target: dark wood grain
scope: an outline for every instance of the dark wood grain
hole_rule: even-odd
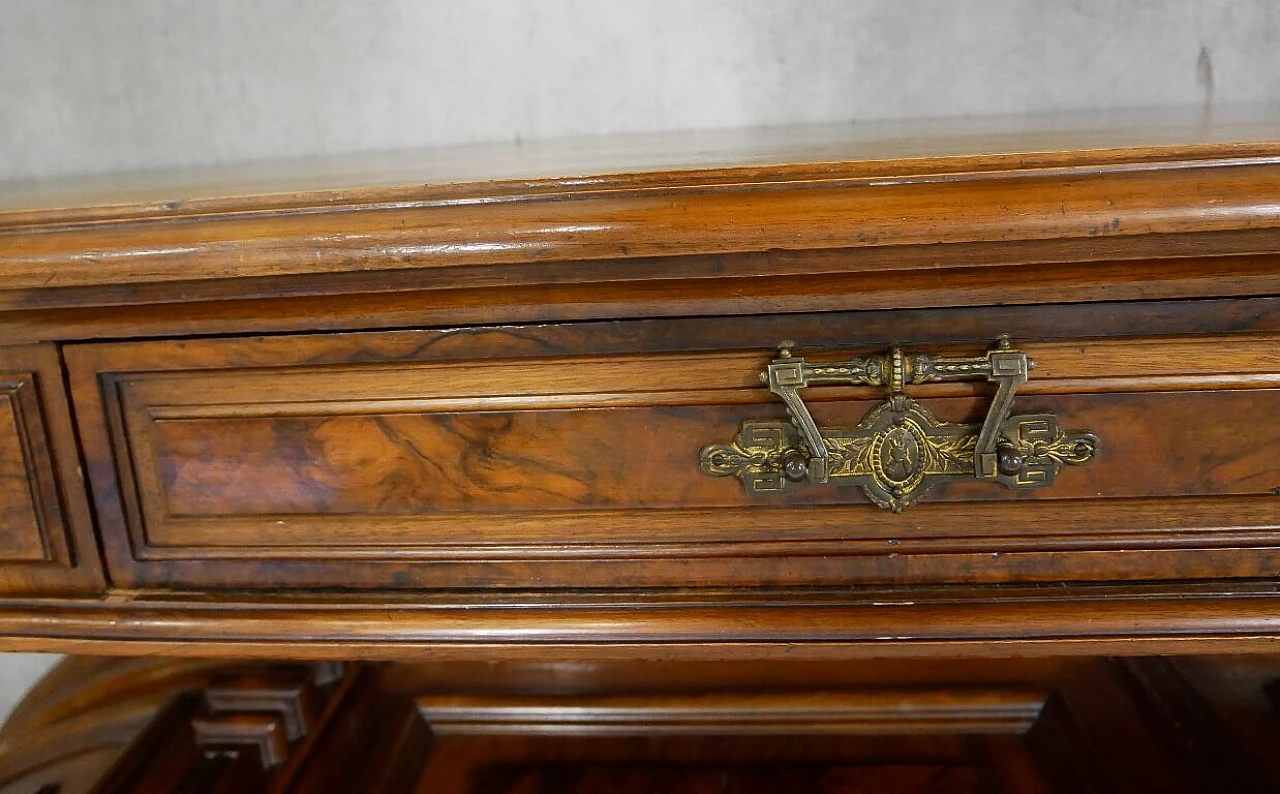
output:
[[[384,516],[469,514],[476,536],[493,537],[484,527],[489,515],[501,523],[508,513],[729,507],[754,505],[867,503],[853,487],[813,488],[775,497],[748,496],[736,480],[708,478],[697,470],[697,448],[674,440],[728,441],[741,418],[780,419],[786,415],[775,407],[700,407],[692,408],[621,408],[604,411],[546,410],[377,414],[350,416],[158,421],[151,431],[155,447],[138,449],[136,455],[155,455],[160,462],[159,493],[148,494],[161,504],[162,516],[271,516],[325,514]],[[1107,452],[1093,466],[1067,472],[1052,490],[1013,492],[976,483],[953,483],[931,495],[931,501],[1143,497],[1266,494],[1280,479],[1273,450],[1280,444],[1280,391],[1244,392],[1053,397],[1025,401],[1027,412],[1052,412],[1107,439]],[[876,402],[856,401],[822,406],[821,421],[853,426]],[[929,403],[940,416],[973,420],[982,402],[941,399]],[[1205,426],[1195,420],[1215,414],[1229,420]]]
[[[97,545],[89,517],[86,488],[71,426],[58,353],[52,345],[0,347],[0,593],[52,594],[93,592],[103,585]]]

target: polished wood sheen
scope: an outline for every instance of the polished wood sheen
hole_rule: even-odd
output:
[[[452,151],[268,170],[238,184],[230,174],[150,175],[85,185],[5,185],[0,213],[0,647],[13,650],[331,660],[723,661],[1273,651],[1280,632],[1280,256],[1280,128],[1262,111],[1207,123],[1143,113],[1090,132],[1061,118],[943,125],[950,137],[912,125],[780,130]],[[784,419],[784,407],[756,378],[784,339],[811,362],[904,349],[973,357],[1005,333],[1038,364],[1015,398],[1015,413],[1054,413],[1063,430],[1096,432],[1102,448],[1090,466],[1064,469],[1050,488],[1014,492],[988,482],[950,481],[901,515],[879,511],[856,488],[831,483],[763,497],[699,469],[698,450],[731,441],[744,421]],[[251,711],[228,721],[195,712],[191,742],[249,739],[269,767],[293,734],[282,716]],[[907,387],[910,396],[946,422],[980,422],[993,395],[990,383],[950,382]],[[827,386],[804,395],[822,425],[853,425],[884,396],[881,389]],[[532,762],[513,781],[552,773]],[[971,785],[963,764],[948,785]]]

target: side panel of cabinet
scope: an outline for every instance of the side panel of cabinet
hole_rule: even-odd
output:
[[[103,578],[63,383],[57,349],[50,345],[0,348],[0,595],[37,595],[87,592],[102,587]]]

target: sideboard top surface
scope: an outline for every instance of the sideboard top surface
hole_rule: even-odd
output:
[[[135,217],[221,209],[424,199],[452,195],[494,195],[537,188],[574,192],[653,184],[693,185],[742,179],[829,178],[974,170],[1035,168],[1047,165],[1096,165],[1226,157],[1280,157],[1280,112],[1260,106],[1242,106],[1205,113],[1196,108],[862,122],[632,134],[537,141],[509,141],[424,149],[371,152],[188,169],[163,169],[0,183],[0,226],[68,216]]]

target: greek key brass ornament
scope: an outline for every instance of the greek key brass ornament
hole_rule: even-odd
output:
[[[1054,414],[1010,415],[1016,388],[1026,381],[1034,363],[1003,336],[983,357],[954,357],[892,350],[885,355],[862,357],[839,363],[811,363],[792,355],[793,342],[785,342],[760,378],[785,404],[791,421],[746,421],[732,444],[704,446],[700,454],[701,469],[712,476],[737,476],[750,494],[782,492],[804,485],[843,480],[858,485],[873,503],[897,513],[918,502],[937,481],[973,478],[1019,489],[1049,487],[1065,465],[1084,465],[1096,456],[1100,440],[1090,432],[1062,432]],[[981,378],[998,384],[988,413],[982,425],[945,423],[903,392],[907,384]],[[854,427],[818,427],[799,393],[801,388],[822,384],[887,386],[890,394]]]

